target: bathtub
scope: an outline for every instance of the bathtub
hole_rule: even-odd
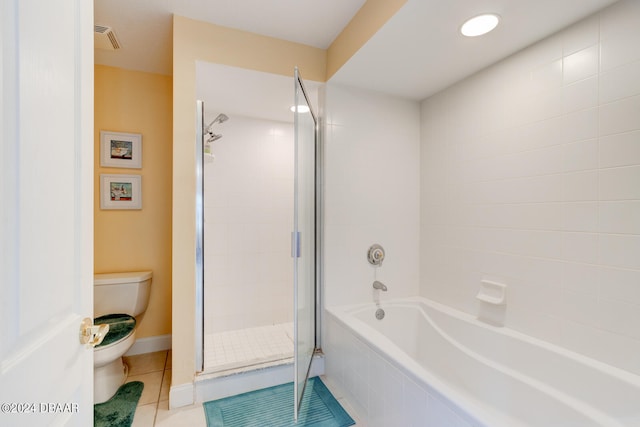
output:
[[[583,427],[600,426],[607,427],[640,426],[640,377],[509,329],[487,325],[466,314],[421,297],[414,297],[375,304],[330,308],[326,310],[325,327],[326,378],[348,398],[358,415],[368,426],[491,427]],[[376,318],[376,308],[382,308],[386,314],[381,321]]]

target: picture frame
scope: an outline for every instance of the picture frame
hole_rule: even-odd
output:
[[[108,131],[100,131],[100,167],[130,168],[138,169],[142,168],[142,134],[127,133]]]
[[[142,198],[141,175],[109,174],[100,174],[100,209],[107,210],[123,210],[121,209],[131,210],[142,209]]]

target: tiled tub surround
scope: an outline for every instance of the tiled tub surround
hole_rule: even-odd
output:
[[[327,310],[326,376],[342,389],[360,417],[369,427],[393,425],[443,427],[472,427],[594,426],[621,427],[640,425],[640,377],[508,329],[487,325],[464,313],[420,297],[415,297],[381,303],[386,315],[381,321],[375,318],[376,304],[332,308]]]
[[[640,165],[640,0],[622,1],[522,51],[421,102],[421,281],[419,294],[473,315],[479,310],[475,296],[482,278],[506,283],[509,287],[505,318],[505,326],[640,375]]]

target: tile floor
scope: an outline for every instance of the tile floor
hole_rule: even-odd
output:
[[[125,356],[124,360],[130,368],[126,382],[135,381],[142,381],[145,386],[136,411],[132,427],[206,427],[206,421],[203,408],[201,403],[177,409],[169,410],[168,404],[169,390],[171,379],[171,351],[162,351],[131,356]],[[349,413],[356,422],[356,427],[366,427],[357,418],[348,402],[344,399],[339,391],[334,389],[323,377],[325,383],[345,410]]]

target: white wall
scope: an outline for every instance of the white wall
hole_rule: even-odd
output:
[[[494,279],[508,284],[507,326],[640,374],[640,193],[640,5],[638,1],[623,1],[517,54],[422,102],[421,221],[421,294],[475,315],[479,307],[475,297],[481,278]]]
[[[293,227],[293,124],[250,118],[229,114],[229,120],[214,127],[213,131],[224,136],[213,144],[214,161],[205,161],[204,205],[205,209],[205,259],[204,263],[205,279],[204,297],[205,301],[205,333],[218,332],[292,321],[293,284],[292,279],[293,266],[290,251],[290,234]],[[206,115],[213,119],[218,113]]]
[[[386,258],[376,277],[386,284],[389,289],[381,299],[417,294],[419,273],[419,103],[329,83],[325,90],[326,125],[325,148],[325,306],[373,301],[374,268],[367,262],[367,249],[374,243],[381,244],[386,251]]]

